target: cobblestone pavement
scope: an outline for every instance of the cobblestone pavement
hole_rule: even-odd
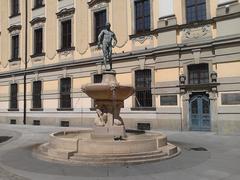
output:
[[[6,142],[0,143],[0,180],[73,180],[111,180],[109,179],[119,180],[176,180],[240,180],[240,136],[224,136],[213,133],[195,132],[182,132],[164,131],[168,136],[169,141],[179,146],[182,150],[181,155],[169,160],[152,163],[126,166],[128,165],[116,166],[118,165],[108,166],[80,166],[68,165],[46,162],[33,158],[31,150],[34,145],[48,141],[48,134],[57,131],[64,130],[65,128],[41,126],[7,125],[0,125],[0,136],[12,136],[12,138]]]

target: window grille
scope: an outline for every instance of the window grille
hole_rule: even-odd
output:
[[[61,79],[60,88],[60,108],[65,109],[63,108],[67,109],[65,108],[71,108],[71,78],[63,78]]]
[[[209,83],[209,73],[208,64],[195,64],[193,65],[189,65],[188,68],[188,72],[189,84],[200,84]]]
[[[14,84],[11,84],[10,88],[11,86],[10,93],[10,109],[17,109],[18,107],[18,97],[17,99],[18,86],[15,82]]]
[[[32,96],[33,102],[33,108],[42,108],[41,97],[42,82],[40,81],[37,81],[33,82],[33,92]]]
[[[151,70],[147,69],[149,70],[139,70],[135,71],[135,86],[136,100],[135,105],[136,103],[136,107],[152,107],[152,100],[151,83]]]

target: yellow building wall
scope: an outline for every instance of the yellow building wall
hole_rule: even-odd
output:
[[[18,84],[18,92],[20,93],[24,93],[24,84]],[[27,83],[26,86],[26,91],[27,93],[31,93],[31,83]]]
[[[57,109],[59,107],[58,104],[58,100],[56,99],[47,99],[49,100],[44,100],[43,103],[43,108],[50,109]]]
[[[48,59],[53,60],[55,57],[57,53],[56,51],[58,47],[57,44],[57,38],[59,34],[59,33],[57,30],[58,22],[56,14],[57,12],[57,5],[58,1],[50,0],[46,2],[46,7],[45,5],[46,11],[46,22],[45,26],[47,30],[45,31],[46,33],[46,39],[45,37],[46,43],[46,55]]]
[[[81,90],[82,85],[86,84],[91,83],[91,77],[86,77],[82,78],[74,78],[73,81],[73,89],[77,89]]]
[[[116,34],[118,38],[118,44],[113,50],[114,53],[130,52],[137,49],[143,49],[148,46],[158,46],[158,39],[154,36],[152,40],[147,39],[145,42],[141,43],[131,41],[128,36],[134,34],[134,14],[132,5],[133,5],[132,1],[126,0],[113,0],[108,3],[109,13],[109,20],[112,25],[112,29]],[[76,48],[70,60],[77,60],[102,55],[102,52],[94,47],[90,47],[89,44],[93,41],[92,36],[94,29],[93,25],[94,21],[92,9],[87,4],[86,0],[74,0],[75,13],[73,17],[73,44]],[[44,62],[46,65],[60,62],[60,55],[55,51],[59,49],[60,31],[59,20],[56,15],[58,11],[58,1],[50,0],[45,2],[45,11],[46,21],[44,25],[44,49],[46,53],[45,61]],[[9,26],[9,1],[1,1],[0,11],[1,17],[1,34],[0,38],[1,44],[1,49],[0,53],[1,61],[0,71],[7,71],[8,69],[7,65],[10,58],[10,37],[7,29]],[[24,68],[24,35],[25,29],[24,25],[25,17],[25,0],[20,0],[21,23],[22,27],[20,35],[20,55],[22,59],[21,67]],[[159,0],[153,0],[151,14],[152,29],[158,28],[159,14]],[[177,20],[177,24],[182,24],[184,19],[183,8],[183,0],[174,0],[174,10]],[[33,45],[32,28],[29,23],[28,31],[29,35],[28,44],[29,42],[28,51],[28,55],[32,54]],[[216,15],[217,0],[210,0],[210,12],[212,18]],[[32,21],[32,8],[33,6],[32,1],[28,1],[28,11],[29,21]],[[181,41],[181,32],[176,37],[179,44]],[[216,37],[216,31],[215,27],[212,27],[213,37]],[[31,60],[28,65],[31,66]]]
[[[158,82],[176,81],[178,81],[179,73],[179,69],[177,68],[170,68],[168,69],[164,69],[156,70],[155,73],[155,81]]]
[[[88,45],[89,41],[88,37],[88,33],[90,33],[88,27],[88,22],[90,19],[88,16],[88,6],[85,0],[77,0],[76,2],[75,0],[76,6],[76,10],[75,15],[76,13],[75,19],[75,23],[74,23],[76,28],[73,28],[76,30],[74,34],[76,34],[76,37],[74,43],[76,47],[77,52],[82,55],[83,54],[88,50]]]
[[[220,78],[227,77],[231,77],[240,76],[240,62],[232,62],[230,63],[225,63],[219,64],[217,65],[217,69],[218,77]]]
[[[9,53],[10,55],[10,40],[9,35],[8,28],[9,8],[9,2],[11,1],[1,1],[0,11],[1,19],[1,52],[1,66],[3,69],[1,68],[1,71],[3,71],[4,67],[6,67],[10,58]]]
[[[58,89],[58,81],[56,80],[52,81],[44,81],[43,84],[43,91],[46,91],[44,92],[49,91],[57,91]]]
[[[0,94],[8,94],[9,90],[9,86],[0,86]]]
[[[116,77],[117,81],[122,85],[131,85],[132,83],[132,74],[130,73],[125,73],[123,74],[117,74]]]

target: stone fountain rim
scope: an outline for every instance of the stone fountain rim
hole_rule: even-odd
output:
[[[59,132],[52,133],[48,136],[50,136],[50,138],[54,138],[54,139],[58,138],[59,140],[70,141],[80,140],[86,142],[90,141],[93,142],[99,142],[103,141],[106,142],[108,141],[112,143],[113,142],[118,142],[116,143],[123,142],[121,143],[128,142],[140,142],[148,140],[159,139],[163,139],[168,137],[164,134],[156,132],[152,132],[150,131],[146,132],[147,137],[149,135],[150,135],[149,137],[142,139],[132,139],[125,141],[116,141],[112,139],[108,139],[104,140],[100,138],[101,139],[82,139],[78,137],[74,138],[59,137],[55,135],[62,133],[64,134],[65,131],[59,131]],[[79,130],[73,131],[75,130],[69,130],[71,131],[66,131],[68,133],[79,133],[83,132],[84,133],[93,132],[93,130]],[[129,134],[131,134],[130,132]],[[137,134],[136,136],[138,136]]]

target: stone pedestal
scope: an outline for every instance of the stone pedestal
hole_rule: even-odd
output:
[[[104,71],[102,75],[103,75],[102,82],[95,84],[89,84],[85,85],[82,89],[87,95],[95,100],[96,115],[95,122],[95,126],[93,130],[92,136],[96,138],[99,137],[108,137],[115,138],[126,137],[125,129],[123,120],[120,116],[120,111],[124,104],[124,100],[133,94],[134,90],[132,86],[122,86],[117,82],[116,77],[116,71]]]

